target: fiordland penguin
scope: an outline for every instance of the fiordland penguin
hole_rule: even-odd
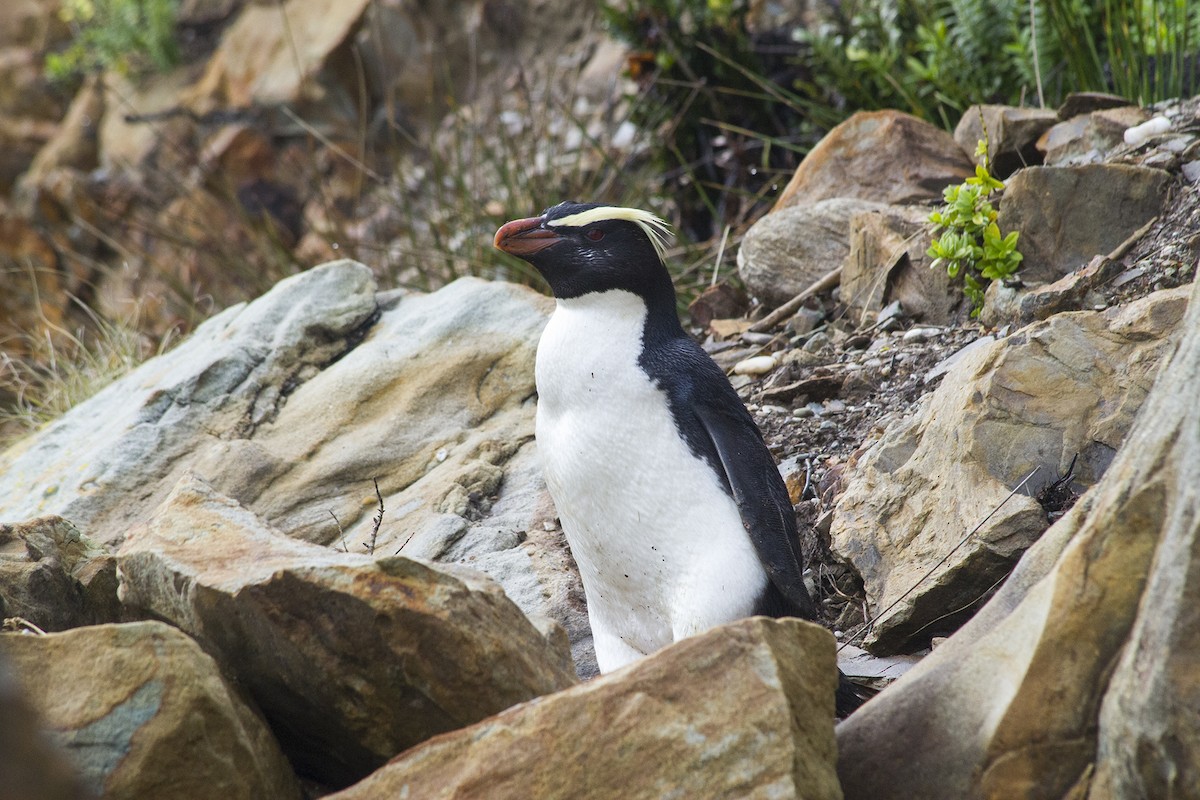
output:
[[[541,338],[536,357],[536,439],[547,483],[584,586],[600,671],[609,672],[677,640],[732,620],[758,614],[816,619],[816,608],[805,586],[793,507],[778,469],[753,420],[721,369],[684,331],[678,319],[674,287],[662,257],[668,226],[649,212],[623,207],[563,202],[535,217],[508,222],[495,233],[495,247],[530,262],[548,282],[557,304]],[[857,703],[845,680],[837,695],[839,716],[847,715]]]

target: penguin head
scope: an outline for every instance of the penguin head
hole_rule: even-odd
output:
[[[608,205],[564,202],[545,210],[540,216],[508,222],[496,232],[494,247],[530,262],[547,281],[556,297],[566,299],[593,292],[616,290],[630,291],[647,299],[667,291],[674,298],[671,280],[663,261],[663,252],[669,229],[665,222],[647,211]]]

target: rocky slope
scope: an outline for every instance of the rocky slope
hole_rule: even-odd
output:
[[[526,287],[466,278],[433,292],[380,291],[375,266],[342,259],[302,271],[209,319],[178,347],[149,361],[0,457],[0,679],[0,736],[15,731],[22,749],[0,748],[0,784],[21,797],[271,796],[426,797],[1071,797],[1199,796],[1195,631],[1199,464],[1200,312],[1193,284],[1200,248],[1200,101],[1143,109],[1096,97],[1075,97],[1059,112],[984,107],[965,114],[956,139],[896,111],[858,115],[830,134],[796,174],[778,204],[740,243],[740,277],[760,303],[751,313],[723,286],[694,306],[695,330],[747,399],[778,457],[798,508],[812,583],[835,634],[803,621],[742,621],[683,642],[615,674],[596,679],[582,590],[537,468],[532,356],[552,303]],[[992,284],[979,322],[970,320],[958,287],[928,265],[926,216],[942,187],[971,175],[976,125],[984,122],[994,169],[1007,179],[1000,224],[1020,231],[1027,256],[1020,282]],[[229,15],[224,61],[188,78],[194,99],[313,89],[267,81],[277,53]],[[835,658],[847,672],[891,686],[835,730],[830,696]],[[344,3],[329,24],[297,32],[332,49],[311,58],[320,76],[365,9]],[[262,83],[239,82],[233,55],[261,54]],[[1142,140],[1125,132],[1158,114],[1166,128]],[[247,141],[246,129],[224,129],[219,141]]]

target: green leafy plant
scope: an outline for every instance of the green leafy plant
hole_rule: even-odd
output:
[[[55,80],[65,80],[81,74],[112,69],[125,73],[169,68],[178,62],[179,54],[174,34],[178,0],[64,0],[59,16],[72,27],[73,35],[70,45],[62,52],[48,54],[45,61],[47,72]]]
[[[990,175],[987,166],[987,140],[979,140],[975,154],[983,160],[976,168],[976,174],[962,184],[946,187],[943,194],[946,205],[930,214],[929,219],[934,225],[934,233],[941,231],[926,253],[932,258],[931,268],[945,267],[951,279],[962,279],[964,293],[972,303],[971,317],[977,317],[983,306],[985,288],[989,281],[1013,277],[1024,257],[1017,249],[1019,232],[1015,231],[1003,236],[996,222],[997,213],[988,198],[995,192],[1004,189],[1004,184]]]

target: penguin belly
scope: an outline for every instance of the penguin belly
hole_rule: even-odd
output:
[[[538,395],[536,439],[547,483],[583,582],[600,670],[608,672],[683,637],[752,614],[768,580],[733,502],[711,466],[691,451],[674,420],[666,395],[639,366],[646,307],[633,293],[615,290],[559,301],[539,343],[536,371]]]

